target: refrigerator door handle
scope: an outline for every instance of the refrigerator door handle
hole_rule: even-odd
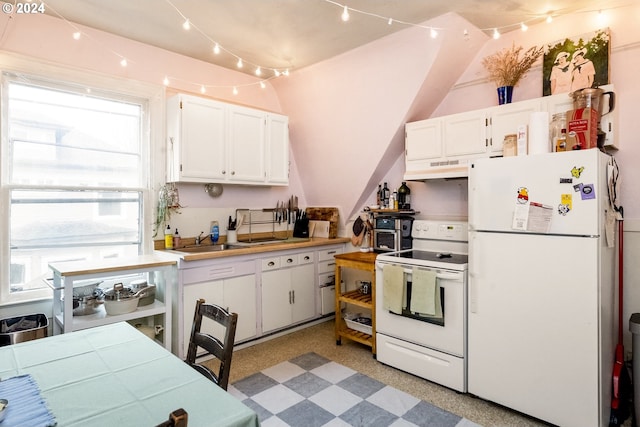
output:
[[[478,311],[478,307],[477,276],[473,268],[478,265],[475,258],[477,256],[477,252],[474,248],[475,238],[476,236],[472,233],[470,233],[469,244],[469,254],[470,258],[468,275],[469,309],[470,313],[476,314]]]

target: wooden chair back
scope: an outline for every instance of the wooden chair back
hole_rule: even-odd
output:
[[[207,304],[204,299],[199,299],[196,304],[186,362],[195,369],[225,390],[227,389],[231,365],[238,314],[230,312],[215,304]],[[209,318],[224,328],[224,334],[219,338],[201,330],[203,318]],[[198,348],[202,348],[206,353],[217,359],[218,368],[214,370],[201,363],[196,363]]]

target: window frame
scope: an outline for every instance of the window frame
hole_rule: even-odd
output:
[[[165,90],[164,86],[113,76],[109,76],[92,71],[76,69],[15,54],[0,52],[0,247],[0,306],[39,301],[53,298],[51,290],[44,288],[38,290],[10,293],[10,264],[11,252],[9,239],[10,221],[10,195],[12,190],[27,188],[23,185],[14,185],[9,183],[9,161],[7,153],[9,149],[8,132],[8,112],[6,103],[7,73],[31,79],[37,82],[47,82],[55,88],[75,87],[79,89],[90,89],[99,94],[114,94],[111,98],[123,100],[127,99],[143,103],[140,152],[143,166],[148,165],[146,172],[142,178],[142,186],[138,188],[128,188],[127,190],[139,191],[142,196],[141,212],[141,239],[140,250],[142,254],[151,254],[154,249],[152,237],[153,216],[157,202],[158,190],[165,180],[164,155],[164,111]],[[70,189],[69,187],[61,186],[56,188]]]

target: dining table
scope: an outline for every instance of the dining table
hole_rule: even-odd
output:
[[[60,427],[135,427],[153,427],[167,420],[172,412],[182,407],[188,415],[188,427],[213,427],[217,426],[244,427],[258,427],[259,423],[257,414],[233,396],[213,383],[155,341],[151,339],[126,322],[121,322],[0,347],[0,397],[8,400],[6,416],[0,427],[10,427],[37,424],[28,420],[40,410],[48,410],[53,425]],[[18,383],[26,381],[40,396],[36,400],[24,398],[26,387]]]

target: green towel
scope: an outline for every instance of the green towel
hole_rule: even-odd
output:
[[[442,317],[442,310],[440,301],[438,288],[436,282],[436,273],[433,271],[413,268],[412,273],[411,303],[410,312],[431,316]]]
[[[404,271],[403,267],[389,264],[383,267],[383,308],[397,314],[401,314],[402,310],[404,290]]]

